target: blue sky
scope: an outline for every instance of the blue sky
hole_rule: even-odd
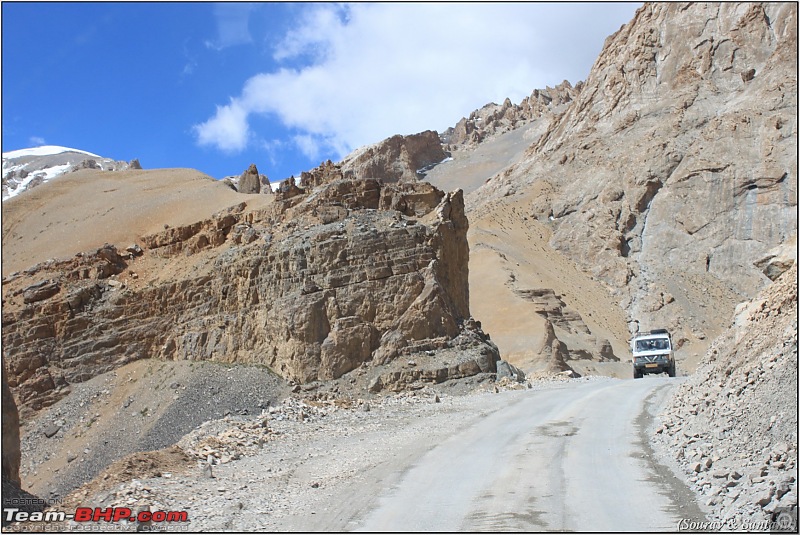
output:
[[[44,144],[63,145],[122,160],[139,158],[144,168],[192,167],[217,178],[240,173],[253,162],[274,181],[313,167],[326,159],[338,160],[354,148],[397,134],[409,134],[428,129],[444,130],[477,107],[509,97],[516,103],[537,88],[585,79],[606,38],[631,19],[639,3],[472,4],[388,3],[371,4],[291,3],[2,3],[2,152]]]

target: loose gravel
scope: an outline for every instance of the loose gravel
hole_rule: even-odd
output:
[[[767,531],[771,522],[797,520],[797,515],[798,345],[797,302],[797,272],[795,267],[757,298],[742,308],[731,329],[713,342],[703,363],[689,380],[678,388],[661,415],[654,437],[657,448],[674,459],[699,501],[708,511],[708,519],[716,530],[742,530]]]

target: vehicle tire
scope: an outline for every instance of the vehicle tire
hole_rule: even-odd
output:
[[[674,362],[669,366],[668,373],[669,377],[676,377],[676,366]]]
[[[634,368],[633,373],[633,378],[635,379],[639,379],[643,377],[643,376],[642,372]]]

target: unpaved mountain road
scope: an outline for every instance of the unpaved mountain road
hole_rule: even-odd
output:
[[[212,478],[205,473],[203,460],[181,472],[163,466],[164,477],[149,477],[135,471],[119,484],[100,475],[93,484],[76,494],[80,505],[138,507],[147,505],[151,510],[188,511],[190,531],[291,532],[344,531],[541,531],[554,530],[675,531],[681,518],[706,520],[689,489],[674,476],[667,459],[649,449],[653,418],[679,380],[658,376],[638,380],[591,377],[566,380],[536,380],[527,389],[494,391],[494,384],[482,384],[470,394],[456,395],[448,384],[362,401],[350,408],[308,406],[299,399],[286,399],[269,418],[270,431],[264,444],[225,464],[214,464]],[[248,436],[225,435],[235,422],[253,422],[257,430],[264,416],[217,420],[197,431],[221,448],[223,444],[250,443]],[[158,525],[160,531],[180,530],[188,525]],[[180,442],[194,441],[192,433]]]
[[[676,381],[660,377],[647,377],[643,380],[601,381],[525,393],[507,407],[492,413],[446,439],[419,459],[402,477],[396,486],[380,497],[376,508],[362,519],[351,522],[350,527],[365,531],[546,531],[552,530],[675,531],[681,518],[703,519],[703,515],[694,502],[690,491],[653,457],[646,435],[654,412]]]

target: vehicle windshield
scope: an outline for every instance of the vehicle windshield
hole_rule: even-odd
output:
[[[651,351],[660,350],[670,350],[669,339],[663,338],[661,339],[639,340],[636,343],[636,351],[639,352]]]

